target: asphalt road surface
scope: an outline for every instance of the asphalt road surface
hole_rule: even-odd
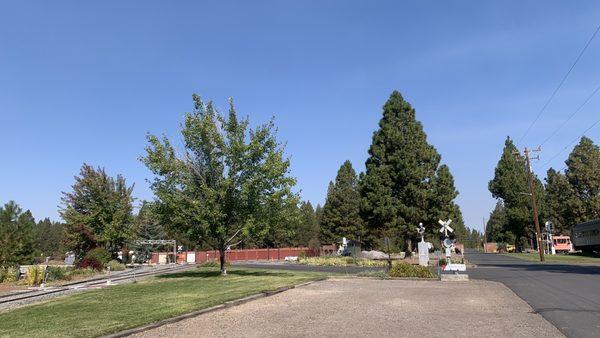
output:
[[[600,337],[600,266],[589,266],[528,262],[516,258],[493,254],[486,254],[466,251],[467,259],[478,266],[469,271],[470,279],[482,279],[500,282],[504,284],[524,300],[537,312],[554,325],[568,337]]]

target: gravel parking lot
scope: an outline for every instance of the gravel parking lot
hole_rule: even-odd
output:
[[[320,336],[356,336],[389,337],[408,336],[433,337],[448,336],[471,337],[564,337],[557,329],[539,315],[532,312],[532,308],[502,284],[488,281],[452,282],[396,280],[355,279],[333,279],[290,290],[276,295],[160,327],[137,335],[139,337],[213,337],[217,336],[250,337],[280,336],[293,337]]]

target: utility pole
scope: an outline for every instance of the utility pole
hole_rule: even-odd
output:
[[[542,150],[539,148],[534,150],[530,150],[525,146],[524,153],[525,157],[529,183],[530,194],[532,203],[534,222],[536,229],[536,234],[538,250],[541,262],[545,262],[544,252],[543,251],[541,233],[538,216],[538,211],[536,201],[534,185],[529,154],[532,152],[538,152]],[[536,158],[539,159],[539,157]]]

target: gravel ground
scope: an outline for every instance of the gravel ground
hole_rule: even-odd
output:
[[[351,336],[394,337],[403,336],[438,337],[442,336],[481,337],[564,337],[557,329],[539,315],[532,312],[532,308],[502,284],[487,281],[454,282],[395,280],[353,279],[333,279],[290,290],[270,297],[263,298],[237,306],[199,316],[140,333],[136,337],[262,337]]]

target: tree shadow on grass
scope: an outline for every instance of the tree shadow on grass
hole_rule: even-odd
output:
[[[220,277],[220,270],[206,270],[196,269],[196,270],[180,272],[171,274],[160,275],[155,278],[162,279],[192,278],[201,278]],[[232,275],[239,276],[252,276],[259,277],[263,276],[274,277],[289,277],[294,275],[288,272],[278,272],[259,270],[261,271],[235,270],[228,270],[227,273],[228,276]]]

